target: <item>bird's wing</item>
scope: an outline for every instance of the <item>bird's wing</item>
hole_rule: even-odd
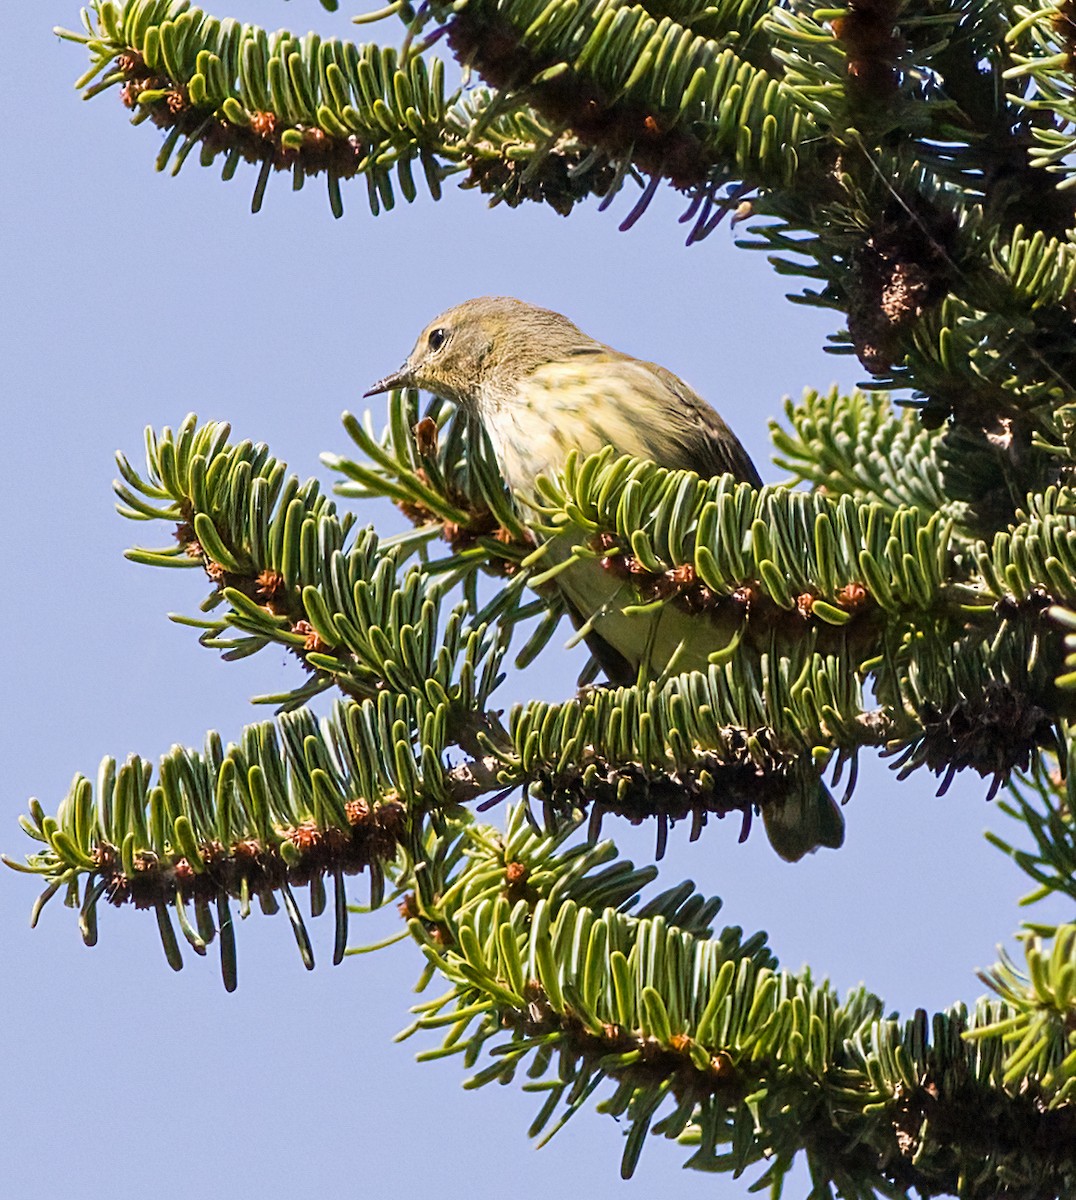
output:
[[[495,413],[502,468],[511,486],[524,491],[538,471],[557,470],[571,448],[587,455],[612,445],[619,454],[651,459],[665,468],[693,470],[704,478],[730,473],[737,479],[761,487],[760,478],[744,448],[720,416],[677,376],[660,366],[623,355],[600,344],[577,351],[568,358],[542,364],[521,383],[514,404]],[[586,634],[586,642],[613,684],[634,683],[640,662],[646,659],[646,674],[652,674],[651,650],[630,658],[620,649],[647,634],[650,625],[621,613],[613,599],[608,575],[589,562],[560,573],[556,584],[577,627],[594,622]],[[673,634],[667,630],[655,659],[665,662],[676,648],[665,644]],[[533,412],[542,413],[539,432],[527,432]]]
[[[738,479],[761,488],[762,481],[752,461],[734,433],[718,413],[678,376],[657,364],[642,363],[661,379],[667,389],[682,402],[673,408],[678,418],[674,424],[674,435],[684,450],[685,460],[661,464],[667,466],[688,467],[704,478],[731,472]]]
[[[600,344],[593,349],[581,350],[569,359],[542,365],[526,382],[532,398],[542,404],[553,424],[571,434],[584,454],[611,444],[621,453],[649,458],[667,468],[693,470],[705,478],[728,473],[757,487],[762,481],[745,449],[719,414],[679,377],[662,366],[627,356]]]

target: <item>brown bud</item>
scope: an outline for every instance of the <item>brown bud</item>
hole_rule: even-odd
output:
[[[869,598],[869,594],[863,584],[857,581],[853,581],[840,588],[836,594],[837,603],[846,608],[857,609],[866,604]]]
[[[426,458],[431,458],[436,455],[438,447],[438,428],[436,422],[431,417],[425,417],[416,423],[413,429],[417,450],[420,456]]]
[[[276,117],[272,112],[253,112],[250,119],[250,127],[253,133],[260,137],[267,138],[271,137],[275,131]]]
[[[349,823],[353,826],[363,824],[368,820],[371,810],[367,801],[360,797],[349,800],[345,804],[345,812]]]
[[[271,569],[265,569],[258,574],[256,581],[256,592],[267,600],[275,599],[285,589],[285,580],[281,573]]]
[[[305,620],[297,620],[292,626],[292,632],[303,635],[305,638],[303,647],[305,651],[323,653],[333,649],[320,636],[310,623]]]
[[[307,821],[301,823],[289,831],[287,835],[288,840],[300,850],[305,852],[315,848],[320,838],[320,832],[314,821]]]
[[[513,861],[506,864],[505,869],[505,878],[506,882],[510,887],[520,885],[526,882],[530,873],[528,866],[524,863],[517,861]]]

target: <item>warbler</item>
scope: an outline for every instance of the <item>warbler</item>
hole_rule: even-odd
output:
[[[677,376],[659,365],[628,356],[588,336],[565,316],[509,297],[486,297],[466,302],[442,314],[426,327],[402,368],[373,385],[367,396],[405,385],[418,387],[459,404],[484,426],[505,481],[514,494],[532,495],[536,476],[559,473],[573,448],[585,456],[611,444],[618,453],[646,458],[666,467],[692,469],[704,478],[726,473],[759,487],[762,483],[747,453],[723,419]],[[614,581],[576,570],[562,572],[557,583],[577,616],[592,625],[586,640],[612,683],[624,684],[662,672],[683,636],[668,646],[658,623],[618,619],[619,611],[608,592]],[[681,666],[706,666],[705,659],[691,663],[681,654]]]
[[[677,376],[659,365],[628,356],[588,336],[565,316],[509,297],[485,297],[466,302],[443,313],[427,326],[401,369],[378,382],[366,395],[412,385],[452,401],[473,413],[485,427],[506,482],[513,492],[530,493],[537,475],[559,472],[572,448],[586,455],[610,444],[623,454],[648,458],[662,466],[693,469],[704,478],[728,472],[759,487],[762,482],[745,450],[723,419]]]
[[[560,473],[572,449],[586,455],[611,445],[618,454],[647,458],[666,468],[694,470],[703,479],[727,473],[758,488],[762,482],[750,458],[726,422],[680,378],[662,366],[624,354],[589,336],[563,315],[508,297],[482,297],[454,306],[428,324],[401,368],[372,385],[366,397],[401,387],[416,387],[458,404],[483,425],[509,490],[525,498],[533,495],[536,476]],[[626,614],[621,609],[637,601],[628,584],[604,571],[592,559],[571,563],[556,576],[556,584],[577,624],[584,627],[588,646],[612,683],[625,684],[656,678],[668,670],[706,669],[713,645],[698,637],[690,616],[669,603],[650,615]],[[820,844],[839,845],[843,821],[823,787],[817,812],[764,813],[770,838],[783,857],[795,859]],[[548,547],[547,559],[564,561],[578,537],[568,533]]]

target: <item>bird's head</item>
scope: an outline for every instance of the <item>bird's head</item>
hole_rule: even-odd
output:
[[[423,331],[402,367],[379,381],[364,395],[369,396],[400,387],[416,387],[475,410],[512,392],[519,380],[531,373],[537,366],[564,356],[579,354],[599,345],[559,313],[535,307],[510,297],[483,297],[464,302],[435,318]]]

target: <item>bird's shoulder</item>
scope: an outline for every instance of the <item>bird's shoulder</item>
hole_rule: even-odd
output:
[[[692,469],[705,478],[731,472],[736,478],[760,487],[761,481],[750,458],[726,422],[692,387],[665,366],[624,354],[598,342],[561,358],[539,365],[522,386],[534,393],[542,393],[549,410],[570,402],[573,406],[602,401],[616,403],[624,420],[644,427],[638,430],[649,456],[663,466]],[[627,439],[622,435],[608,439],[615,445]]]

